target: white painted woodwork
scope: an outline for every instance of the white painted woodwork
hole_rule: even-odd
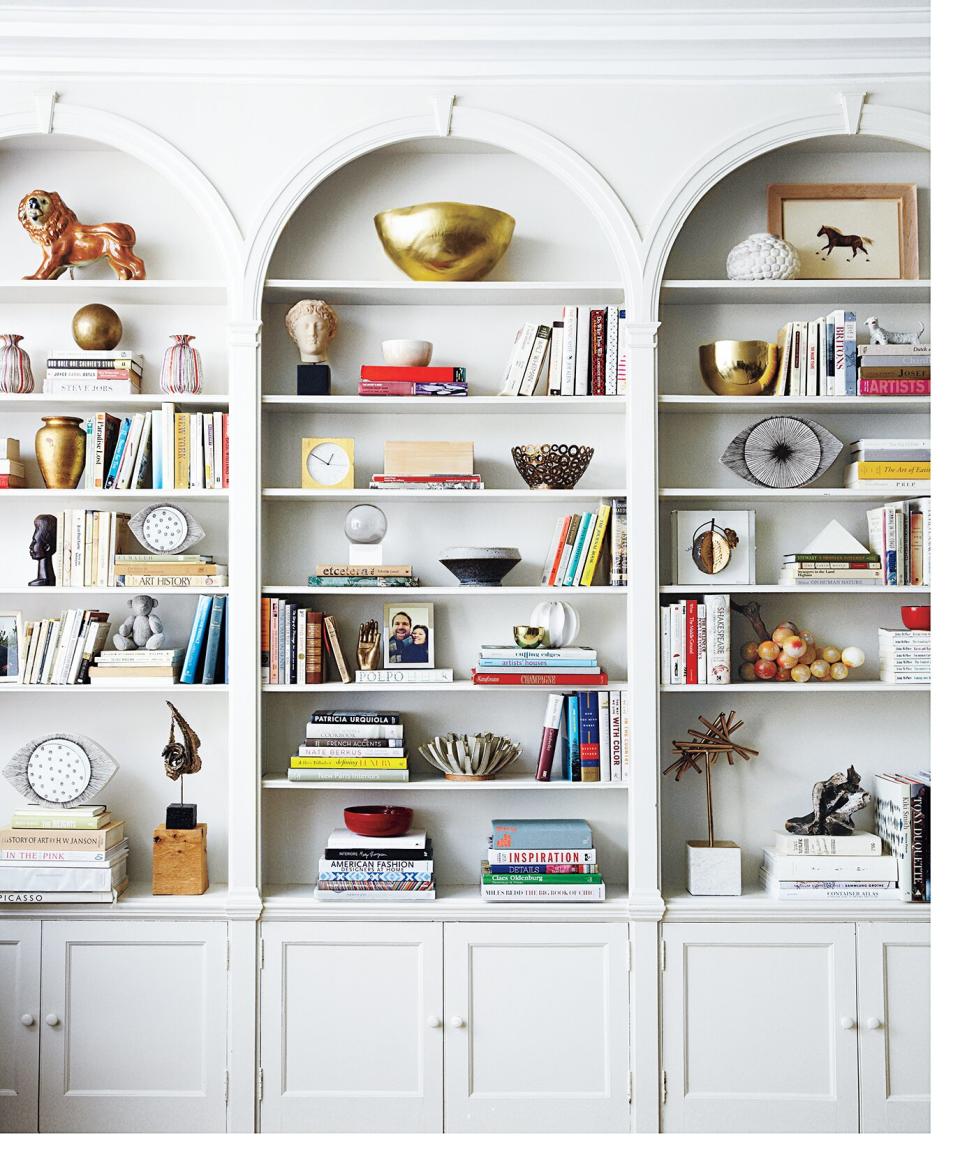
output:
[[[45,1132],[204,1132],[224,1131],[226,1118],[227,927],[225,923],[73,922],[46,921],[43,925],[42,962],[43,977],[40,1082],[40,1131]]]
[[[0,1132],[36,1132],[38,1121],[39,1059],[41,1026],[40,1011],[40,943],[41,927],[40,922],[0,918]]]
[[[441,1132],[443,1125],[443,975],[442,925],[438,924],[263,924],[264,965],[261,977],[261,1056],[263,1094],[260,1110],[262,1132]]]
[[[527,925],[447,924],[444,928],[444,1008],[446,1019],[444,1050],[445,1132],[627,1132],[630,1124],[629,1091],[627,933],[625,925],[607,924]]]
[[[930,961],[930,930],[928,925],[862,923],[857,926],[860,1080],[860,1127],[863,1132],[923,1133],[930,1130],[931,990]]]
[[[661,1111],[664,1132],[854,1132],[858,1131],[857,1006],[855,935],[854,925],[784,924],[664,924],[662,931],[665,949],[665,969],[662,976],[663,1064],[666,1097]]]

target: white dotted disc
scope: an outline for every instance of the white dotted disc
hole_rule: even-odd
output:
[[[144,520],[142,528],[143,537],[149,546],[159,552],[168,552],[181,546],[188,534],[188,524],[185,516],[178,508],[164,505],[150,512]]]
[[[90,760],[83,748],[75,742],[63,739],[51,738],[38,745],[31,755],[27,765],[27,779],[35,794],[42,800],[53,803],[68,803],[77,799],[87,789],[92,773]]]

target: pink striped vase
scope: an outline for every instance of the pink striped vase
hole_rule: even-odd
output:
[[[200,355],[189,343],[196,337],[190,335],[172,335],[173,344],[165,350],[162,362],[160,383],[163,392],[170,394],[196,394],[201,392],[202,384],[202,369]]]
[[[30,359],[28,353],[18,345],[23,336],[3,333],[0,337],[0,393],[23,394],[34,392],[34,381]]]

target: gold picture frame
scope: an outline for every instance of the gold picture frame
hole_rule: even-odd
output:
[[[799,279],[919,279],[916,184],[850,184],[772,184],[767,189],[768,230],[794,245],[800,256]]]

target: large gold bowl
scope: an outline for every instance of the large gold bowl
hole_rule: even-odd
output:
[[[721,340],[699,347],[699,361],[701,376],[709,389],[719,396],[754,396],[762,394],[773,382],[777,372],[778,362],[778,344],[761,341],[745,341]]]
[[[470,281],[480,279],[492,270],[507,250],[513,235],[516,220],[508,214],[489,207],[451,202],[434,202],[390,210],[378,214],[374,220],[379,238],[388,256],[410,278],[422,281]]]

